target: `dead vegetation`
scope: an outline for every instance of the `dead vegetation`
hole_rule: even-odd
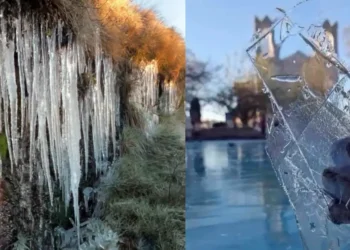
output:
[[[170,27],[166,27],[161,20],[153,10],[142,9],[128,0],[114,1],[116,0],[95,0],[94,3],[105,38],[104,46],[109,53],[116,60],[123,58],[131,58],[135,63],[139,63],[143,61],[150,61],[156,59],[158,63],[160,72],[168,79],[178,79],[181,70],[185,65],[185,48],[184,41],[180,34]]]
[[[84,42],[87,46],[87,50],[93,52],[96,42],[97,33],[107,55],[111,55],[116,62],[124,60],[131,60],[136,64],[146,61],[157,60],[159,67],[159,72],[165,76],[166,80],[177,80],[180,76],[185,67],[185,46],[183,37],[173,28],[165,25],[154,10],[147,9],[143,9],[129,0],[61,0],[22,0],[20,10],[27,13],[29,9],[46,16],[48,19],[59,18],[63,20],[78,40]],[[12,1],[8,0],[4,2],[11,6]]]

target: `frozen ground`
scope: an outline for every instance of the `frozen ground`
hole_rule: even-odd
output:
[[[280,185],[265,153],[265,141],[248,141],[244,142],[232,141],[209,141],[207,142],[193,142],[187,143],[186,207],[186,249],[191,250],[233,250],[294,250],[303,249],[296,223],[294,213]]]

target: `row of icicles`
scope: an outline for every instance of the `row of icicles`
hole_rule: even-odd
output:
[[[69,34],[68,43],[62,46],[63,36],[63,23],[59,22],[55,28],[51,29],[32,17],[19,18],[11,23],[4,18],[0,18],[1,37],[0,42],[0,108],[0,120],[0,133],[4,132],[7,137],[8,148],[12,172],[15,167],[21,167],[24,171],[28,171],[32,181],[35,172],[44,175],[50,195],[51,204],[53,200],[53,181],[50,170],[50,162],[54,171],[55,179],[59,181],[66,206],[68,207],[72,193],[76,227],[80,228],[78,190],[83,168],[86,176],[89,159],[89,130],[91,125],[93,153],[97,173],[105,171],[107,159],[109,154],[117,155],[118,147],[117,135],[120,122],[120,100],[117,76],[117,72],[112,62],[111,58],[104,56],[98,41],[96,43],[94,59],[86,58],[85,47],[72,39],[73,35]],[[146,108],[155,104],[157,92],[156,81],[157,69],[156,64],[152,63],[143,70],[139,86],[135,91],[134,100],[142,100],[142,107]],[[85,75],[89,86],[82,98],[79,93],[78,82],[81,75]],[[173,106],[176,101],[176,94],[173,88],[167,88],[168,109]],[[15,31],[15,39],[9,39],[8,26]],[[29,138],[29,152],[25,151],[23,138]],[[29,163],[25,160],[29,153]],[[81,165],[81,153],[84,160]],[[83,151],[81,151],[81,140],[83,145]],[[3,168],[0,164],[0,175]],[[16,80],[16,71],[19,76]]]
[[[131,101],[141,108],[147,110],[153,110],[157,105],[161,106],[163,111],[170,113],[175,111],[177,104],[177,94],[176,90],[175,83],[171,81],[164,83],[162,96],[163,98],[159,101],[159,89],[157,84],[148,84],[151,83],[157,83],[158,73],[158,68],[157,61],[154,60],[150,63],[145,64],[142,68],[142,70],[138,70],[134,71],[135,80],[136,81],[132,83],[138,87],[133,90],[131,97]],[[160,101],[162,103],[157,103]]]

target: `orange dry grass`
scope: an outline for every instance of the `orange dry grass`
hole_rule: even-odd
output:
[[[107,50],[114,58],[118,60],[122,58],[128,57],[131,52],[132,43],[134,44],[138,43],[137,39],[140,35],[143,24],[142,25],[142,20],[140,15],[137,11],[135,6],[132,6],[128,0],[95,0],[94,2],[101,25],[105,32],[106,38],[104,42],[104,45]]]
[[[169,79],[177,79],[180,72],[185,66],[185,46],[183,38],[172,28],[166,27],[156,15],[154,11],[150,10],[143,10],[128,0],[94,0],[94,4],[103,30],[106,35],[104,42],[104,46],[108,52],[115,60],[119,60],[123,58],[130,58],[136,63],[143,61],[157,60],[159,67],[159,72]]]

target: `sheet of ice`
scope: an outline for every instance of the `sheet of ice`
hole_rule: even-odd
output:
[[[273,111],[273,117],[268,122],[268,130],[267,151],[277,176],[284,188],[295,211],[301,235],[306,249],[313,250],[339,250],[350,249],[350,225],[335,225],[328,219],[330,198],[323,193],[322,173],[325,168],[333,166],[332,160],[330,156],[330,147],[336,141],[350,134],[349,91],[350,83],[349,78],[350,74],[345,65],[338,57],[334,40],[330,34],[332,30],[322,24],[327,18],[324,13],[319,14],[320,6],[330,6],[324,0],[309,0],[300,4],[292,10],[282,12],[283,16],[272,25],[271,29],[255,34],[255,38],[251,46],[247,49],[248,54],[264,84],[265,91],[270,99]],[[276,56],[272,58],[263,56],[267,53],[260,48],[262,44],[270,37],[274,37]],[[294,44],[294,52],[283,58],[278,56],[285,43]],[[332,6],[340,6],[333,2]],[[315,12],[307,14],[311,9]]]

